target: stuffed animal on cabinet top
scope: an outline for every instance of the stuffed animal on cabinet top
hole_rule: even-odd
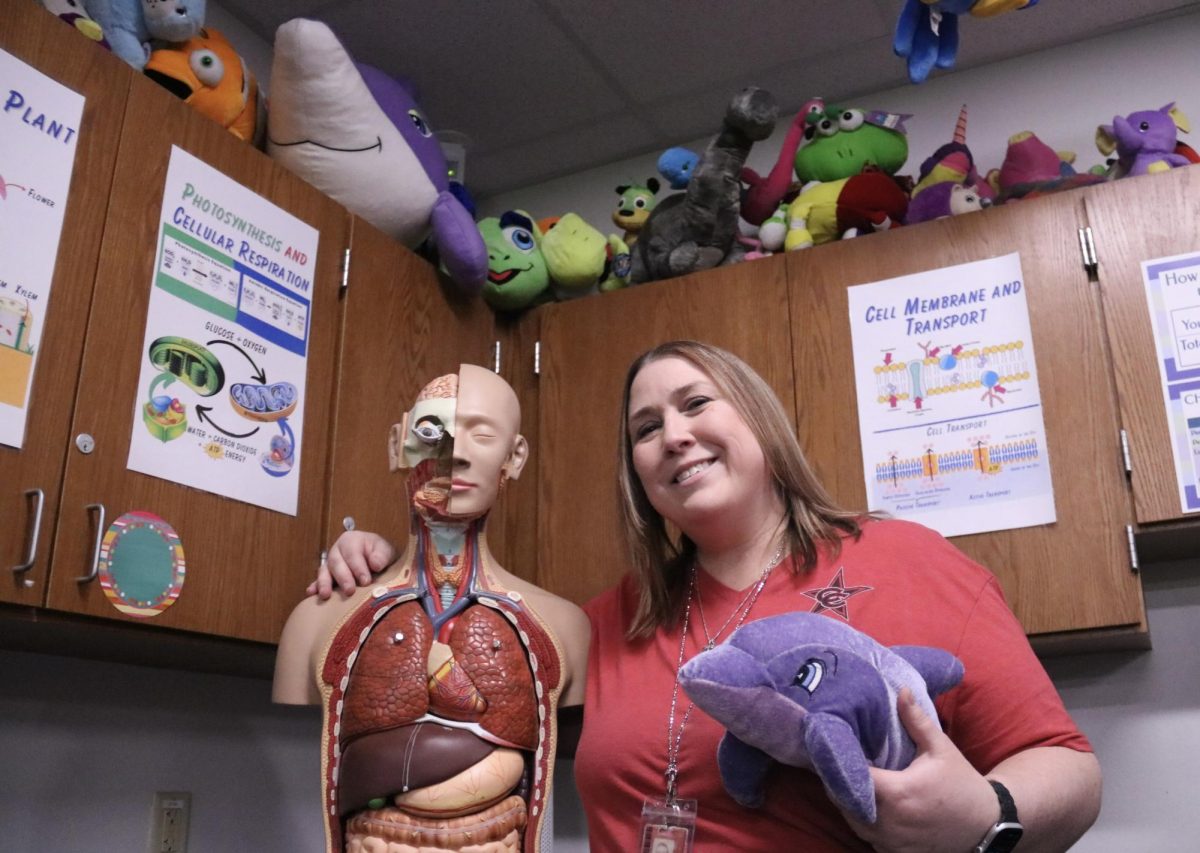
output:
[[[267,154],[378,228],[413,249],[430,234],[442,264],[459,288],[470,295],[480,293],[487,279],[488,258],[483,239],[470,214],[450,190],[446,160],[439,143],[411,94],[399,81],[376,68],[354,62],[328,26],[313,20],[296,19],[283,23],[276,32],[267,145]]]
[[[111,50],[111,46],[104,37],[102,27],[88,13],[81,0],[41,0],[43,7],[73,27],[86,37]]]
[[[254,76],[226,38],[215,29],[205,28],[196,36],[185,41],[152,51],[144,69],[144,74],[157,82],[200,113],[215,121],[239,139],[248,142],[254,142],[257,127],[258,89]]]
[[[490,217],[480,220],[478,227],[488,251],[488,279],[482,291],[485,302],[496,311],[513,312],[526,309],[549,296],[550,278],[545,259],[538,243],[542,235],[529,214],[524,211],[514,210],[502,213],[500,217]]]
[[[1116,151],[1118,158],[1116,166],[1108,177],[1115,178],[1152,173],[1190,164],[1192,160],[1178,151],[1178,132],[1190,132],[1190,125],[1186,116],[1172,102],[1157,110],[1138,111],[1125,116],[1115,116],[1112,124],[1098,126],[1096,134],[1096,144],[1102,154],[1108,155]]]
[[[660,175],[667,181],[669,187],[674,190],[681,190],[686,188],[696,165],[699,160],[699,155],[689,149],[682,147],[672,147],[663,152],[656,163]]]
[[[205,23],[207,0],[93,0],[84,0],[86,11],[100,26],[114,53],[140,72],[150,57],[152,39],[167,42],[181,42],[197,36]]]
[[[836,806],[865,824],[876,821],[876,805],[870,767],[899,770],[911,764],[917,750],[898,716],[897,696],[906,687],[921,711],[936,722],[937,715],[931,699],[961,683],[964,668],[958,658],[943,649],[919,646],[885,647],[856,629],[819,614],[792,612],[751,622],[737,629],[725,642],[688,660],[678,677],[690,700],[728,730],[718,746],[717,762],[725,789],[736,802],[752,808],[762,805],[771,770],[777,763],[816,772]]]
[[[958,116],[952,141],[941,146],[921,164],[917,182],[912,192],[905,219],[907,225],[983,209],[990,204],[996,193],[980,176],[976,169],[974,159],[966,143],[967,108],[964,104]]]
[[[705,149],[685,190],[662,199],[648,218],[632,251],[631,283],[640,283],[683,275],[737,260],[744,254],[744,247],[737,241],[740,204],[740,174],[753,143],[769,137],[779,112],[775,99],[766,90],[747,88],[734,97],[726,111],[721,130]]]
[[[612,216],[613,223],[624,230],[624,242],[629,246],[633,246],[642,227],[657,203],[656,195],[660,187],[658,180],[652,177],[643,185],[621,185],[615,188],[620,198]]]
[[[607,238],[576,213],[566,213],[543,230],[539,245],[548,271],[555,297],[560,300],[567,300],[591,294],[624,288],[628,282],[630,266],[630,250],[618,236],[612,234]]]
[[[824,116],[825,103],[821,98],[813,98],[806,102],[791,122],[775,163],[766,177],[747,167],[741,170],[740,181],[747,186],[742,194],[740,216],[751,225],[760,225],[774,214],[793,188],[792,177],[796,153],[805,140],[814,138],[816,125]]]

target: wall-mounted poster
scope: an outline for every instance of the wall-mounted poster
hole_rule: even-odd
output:
[[[848,288],[860,433],[869,508],[920,522],[950,537],[1054,522],[1055,510],[1035,358],[1019,255],[1014,254]]]
[[[140,370],[139,397],[135,402],[128,468],[288,514],[296,515],[313,282],[319,235],[318,231],[179,148],[174,147],[168,167]]]
[[[1200,254],[1188,254],[1142,262],[1143,278],[1154,336],[1181,507],[1184,513],[1200,512]]]
[[[0,49],[0,223],[0,444],[19,448],[23,445],[29,398],[43,334],[85,99]]]

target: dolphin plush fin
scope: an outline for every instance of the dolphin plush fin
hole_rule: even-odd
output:
[[[938,648],[923,646],[911,646],[899,645],[890,647],[891,651],[905,659],[923,678],[930,697],[935,697],[960,684],[964,674],[964,669],[960,660],[950,653]]]
[[[487,249],[476,225],[468,211],[449,190],[440,192],[431,212],[432,235],[441,261],[453,281],[466,295],[476,295],[480,293],[486,280],[488,268]]]
[[[726,733],[719,744],[717,759],[723,783],[726,790],[737,803],[747,808],[758,808],[763,804],[766,775],[775,761],[764,752],[743,742],[732,734]]]
[[[829,796],[840,809],[862,823],[873,824],[876,818],[874,789],[867,762],[858,738],[848,723],[836,716],[824,713],[808,715],[804,729],[805,744],[814,770],[820,777]]]

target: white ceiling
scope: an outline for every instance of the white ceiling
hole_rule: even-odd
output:
[[[457,130],[468,135],[467,185],[479,199],[706,136],[714,132],[731,95],[748,84],[767,88],[778,98],[785,118],[813,95],[835,102],[908,84],[903,61],[891,53],[892,31],[902,0],[481,0],[222,0],[221,6],[270,44],[277,25],[298,15],[326,21],[342,39],[354,58],[415,82],[422,107],[436,130]],[[1200,0],[1042,0],[1036,7],[990,19],[963,18],[957,69],[965,69],[1196,10]]]

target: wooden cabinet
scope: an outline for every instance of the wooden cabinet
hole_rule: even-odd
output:
[[[339,362],[328,494],[327,544],[349,525],[401,541],[407,534],[409,511],[403,475],[389,473],[387,447],[390,426],[399,422],[425,384],[438,376],[457,372],[463,362],[486,365],[492,348],[492,314],[480,300],[469,301],[446,294],[432,266],[356,216],[353,222],[353,244],[347,289],[343,298],[343,338]],[[308,582],[315,567],[310,560],[303,574]]]
[[[29,406],[23,449],[0,446],[0,590],[0,602],[40,605],[45,597],[70,422],[88,312],[128,90],[133,75],[129,67],[105,51],[96,49],[81,35],[33,3],[5,0],[0,6],[3,23],[0,47],[86,98],[69,195],[46,316],[38,319],[45,323]],[[11,570],[31,561],[32,565],[20,572]]]
[[[800,439],[821,479],[841,504],[865,508],[866,496],[858,428],[846,287],[1012,253],[1019,252],[1035,350],[1057,518],[1053,524],[953,538],[954,544],[997,575],[1014,610],[1029,634],[1051,641],[1077,631],[1135,635],[1146,630],[1140,584],[1131,567],[1127,527],[1133,520],[1124,474],[1110,360],[1097,289],[1089,281],[1081,260],[1076,232],[1082,220],[1083,193],[1067,193],[791,254],[787,258]]]
[[[98,582],[78,580],[92,573],[100,514],[88,506],[104,506],[107,524],[132,509],[161,515],[178,532],[187,558],[186,580],[178,601],[152,620],[153,625],[267,642],[274,642],[292,605],[310,579],[323,541],[324,495],[340,309],[337,297],[343,251],[349,243],[349,216],[343,208],[262,154],[251,149],[144,77],[134,76],[129,92],[127,114],[120,140],[70,434],[92,436],[95,450],[86,454],[69,445],[47,606],[53,609],[118,619],[130,619],[112,608]],[[295,517],[130,471],[126,468],[136,401],[145,393],[138,385],[165,177],[173,146],[179,147],[320,231],[310,308],[303,451],[299,472],[299,505]]]
[[[773,258],[539,309],[541,326],[540,412],[537,454],[540,458],[538,508],[538,584],[580,604],[618,581],[629,565],[617,524],[616,461],[620,400],[627,370],[634,357],[658,344],[678,338],[695,338],[734,351],[759,372],[780,396],[789,414],[795,413],[785,258]]]
[[[1103,296],[1105,318],[1112,347],[1117,395],[1122,421],[1128,437],[1133,493],[1137,521],[1144,524],[1183,518],[1156,349],[1141,268],[1142,262],[1170,256],[1200,252],[1200,172],[1193,168],[1186,168],[1124,180],[1090,189],[1084,198],[1088,225],[1092,230],[1099,262],[1098,277]],[[1200,389],[1200,369],[1179,369],[1173,379],[1184,382],[1191,390]],[[1200,535],[1192,530],[1193,542],[1200,541]]]

